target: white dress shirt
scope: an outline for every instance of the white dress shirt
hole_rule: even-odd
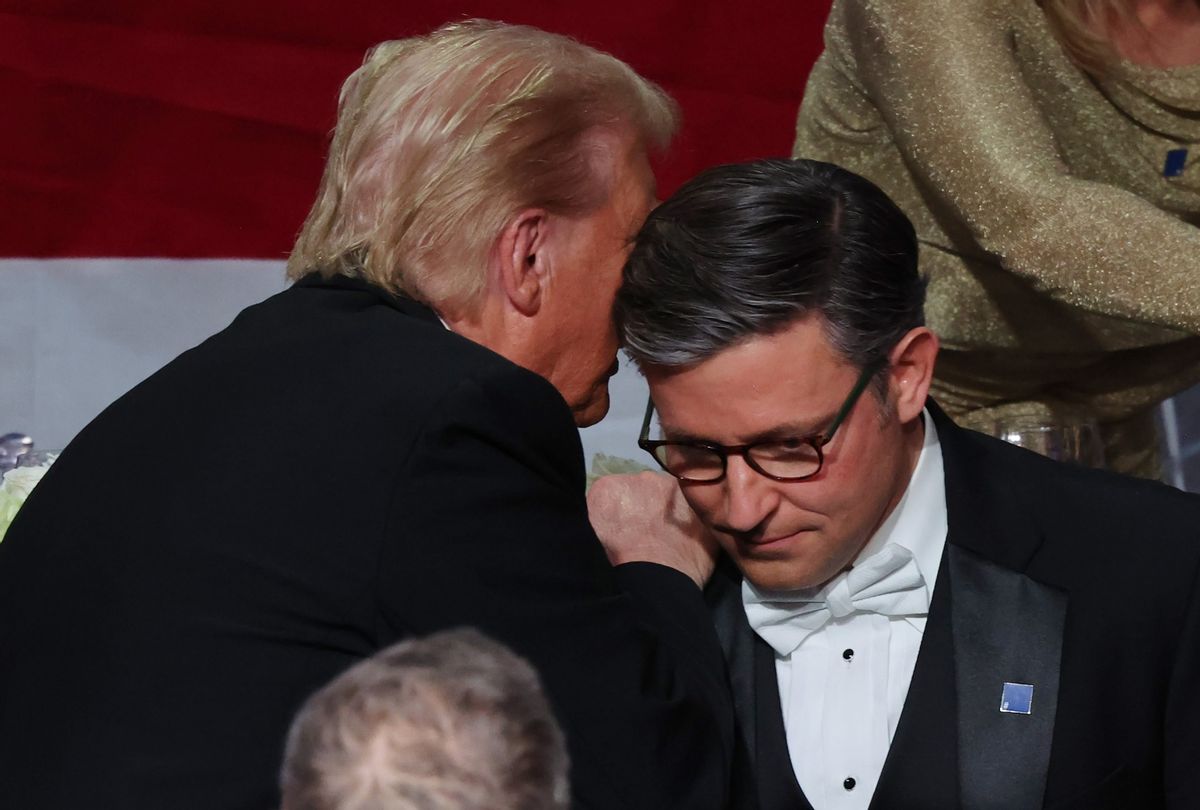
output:
[[[924,612],[896,618],[863,611],[832,619],[808,634],[789,656],[776,655],[778,685],[791,762],[798,781],[815,810],[865,810],[871,801],[909,688],[927,618],[927,599]],[[931,598],[947,534],[946,500],[941,450],[931,417],[924,411],[924,443],[908,487],[896,507],[856,558],[854,565],[894,543],[910,551],[923,577],[927,596]],[[743,585],[743,600],[763,599],[748,582]]]

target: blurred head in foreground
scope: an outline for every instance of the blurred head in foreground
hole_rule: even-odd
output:
[[[284,810],[562,810],[568,806],[568,764],[562,736],[532,667],[505,647],[472,630],[456,630],[397,644],[349,669],[306,701],[289,731],[281,780]]]

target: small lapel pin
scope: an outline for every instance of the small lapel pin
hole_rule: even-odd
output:
[[[1029,715],[1032,713],[1032,703],[1034,686],[1029,684],[1005,682],[1003,686],[999,712]]]
[[[1182,176],[1188,157],[1188,149],[1184,148],[1177,148],[1167,151],[1163,171],[1163,176],[1168,178]]]

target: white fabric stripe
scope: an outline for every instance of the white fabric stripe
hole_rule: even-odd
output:
[[[60,449],[105,406],[174,357],[228,324],[240,309],[285,288],[284,265],[282,261],[141,259],[0,259],[0,433],[19,430],[32,436],[40,449]]]
[[[0,434],[16,430],[30,434],[42,449],[59,449],[109,403],[183,351],[224,327],[240,310],[285,288],[283,261],[87,258],[49,260],[0,258]],[[613,406],[606,420],[582,432],[586,460],[597,452],[637,459],[644,455],[635,444],[647,395],[645,383],[632,364],[622,358],[621,372],[609,382]]]

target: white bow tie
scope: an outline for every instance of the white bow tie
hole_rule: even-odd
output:
[[[743,579],[742,596],[748,621],[753,630],[782,656],[788,656],[812,633],[833,618],[840,618],[856,612],[875,613],[895,617],[927,614],[929,601],[924,579],[911,552],[902,546],[891,544],[820,587],[793,591],[760,591]]]

